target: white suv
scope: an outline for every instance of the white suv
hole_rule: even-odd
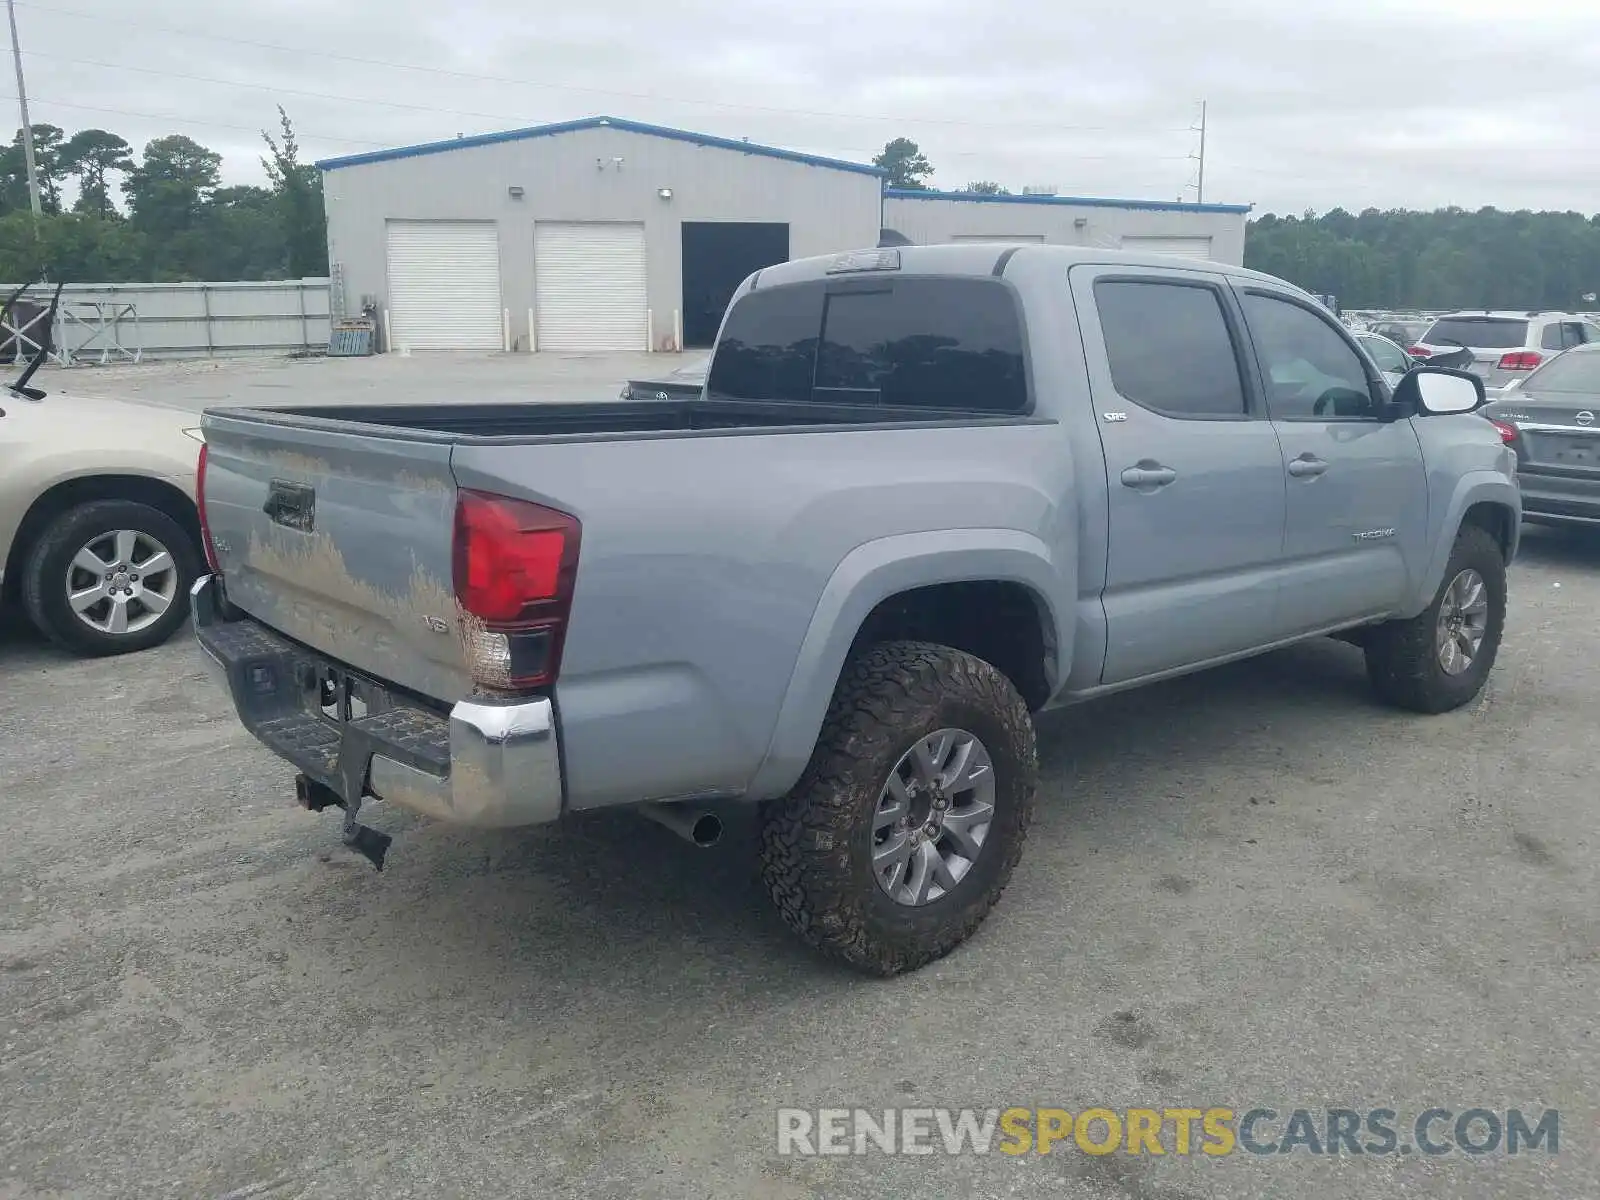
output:
[[[1521,379],[1550,358],[1574,346],[1600,342],[1600,325],[1585,317],[1569,313],[1544,311],[1528,312],[1473,310],[1446,314],[1435,319],[1410,350],[1413,357],[1424,360],[1433,354],[1468,347],[1473,353],[1472,371],[1483,378],[1486,389],[1499,390]]]

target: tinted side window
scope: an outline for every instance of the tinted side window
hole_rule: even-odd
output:
[[[1576,322],[1562,323],[1561,330],[1561,344],[1563,349],[1585,344],[1584,331],[1582,325]]]
[[[1027,391],[1021,323],[1015,299],[1003,282],[983,279],[905,278],[890,280],[862,280],[836,285],[826,302],[822,342],[817,365],[815,400],[839,403],[1010,412],[1026,409]]]
[[[1269,409],[1275,419],[1326,419],[1377,416],[1364,361],[1329,322],[1295,303],[1262,294],[1246,293],[1242,303],[1263,374],[1268,384]]]
[[[710,398],[795,402],[810,401],[822,314],[824,285],[819,281],[756,290],[736,300],[717,345],[708,378],[707,393]]]
[[[1562,327],[1556,323],[1544,327],[1541,340],[1541,347],[1545,349],[1556,350],[1562,349],[1565,343],[1562,334]]]
[[[1152,281],[1101,280],[1095,284],[1094,293],[1114,387],[1121,396],[1142,406],[1176,417],[1236,417],[1245,414],[1245,399],[1235,350],[1217,293],[1211,287]]]

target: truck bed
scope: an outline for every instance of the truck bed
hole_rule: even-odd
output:
[[[1050,417],[708,401],[629,403],[600,401],[580,404],[382,406],[207,411],[205,505],[230,603],[281,635],[359,675],[448,706],[475,694],[473,623],[462,616],[454,583],[453,530],[462,489],[547,506],[582,523],[575,589],[554,698],[561,713],[568,805],[574,808],[675,797],[742,794],[769,753],[791,677],[815,675],[801,654],[842,656],[867,611],[849,611],[818,626],[846,642],[804,645],[829,584],[856,605],[866,574],[889,586],[921,554],[959,555],[985,531],[1052,528],[1059,489],[1046,485],[1071,470],[1067,439],[1040,432]],[[951,570],[987,579],[1012,568],[975,550]],[[799,774],[816,731],[772,753]],[[817,693],[804,703],[825,706],[836,670]]]
[[[276,423],[348,430],[352,424],[380,428],[393,437],[422,436],[445,440],[664,434],[708,431],[899,425],[951,425],[996,420],[995,414],[975,409],[969,412],[857,405],[784,404],[725,400],[695,399],[645,403],[610,401],[561,403],[489,404],[369,405],[326,407],[279,407],[244,410],[216,409],[220,415],[268,414]],[[1003,421],[1014,424],[1018,418],[1009,415]]]

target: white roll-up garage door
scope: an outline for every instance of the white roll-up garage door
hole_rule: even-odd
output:
[[[535,227],[535,294],[538,351],[574,352],[642,351],[647,349],[645,243],[643,224],[540,222]]]
[[[395,349],[496,351],[504,348],[497,227],[491,222],[389,221],[387,227],[387,249],[390,329]]]
[[[1211,237],[1182,237],[1122,236],[1121,247],[1128,250],[1149,253],[1159,253],[1199,259],[1211,259]]]

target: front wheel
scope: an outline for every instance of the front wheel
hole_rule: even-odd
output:
[[[924,643],[894,642],[870,648],[846,667],[809,765],[793,792],[764,806],[762,825],[763,876],[785,922],[810,945],[863,971],[887,977],[916,968],[948,953],[973,933],[998,900],[1018,860],[1035,804],[1037,767],[1034,729],[1027,707],[1009,680],[992,665],[956,649]]]
[[[1454,710],[1471,701],[1481,690],[1498,653],[1507,609],[1506,565],[1499,545],[1485,529],[1468,525],[1459,531],[1441,584],[1431,605],[1415,618],[1378,625],[1369,632],[1365,648],[1369,677],[1378,695],[1386,702],[1412,711],[1433,714]]]
[[[35,627],[56,643],[83,655],[104,656],[146,649],[166,641],[188,616],[188,591],[200,568],[200,553],[189,533],[166,513],[144,504],[122,500],[101,500],[80,505],[57,516],[30,549],[23,572],[23,601]]]

